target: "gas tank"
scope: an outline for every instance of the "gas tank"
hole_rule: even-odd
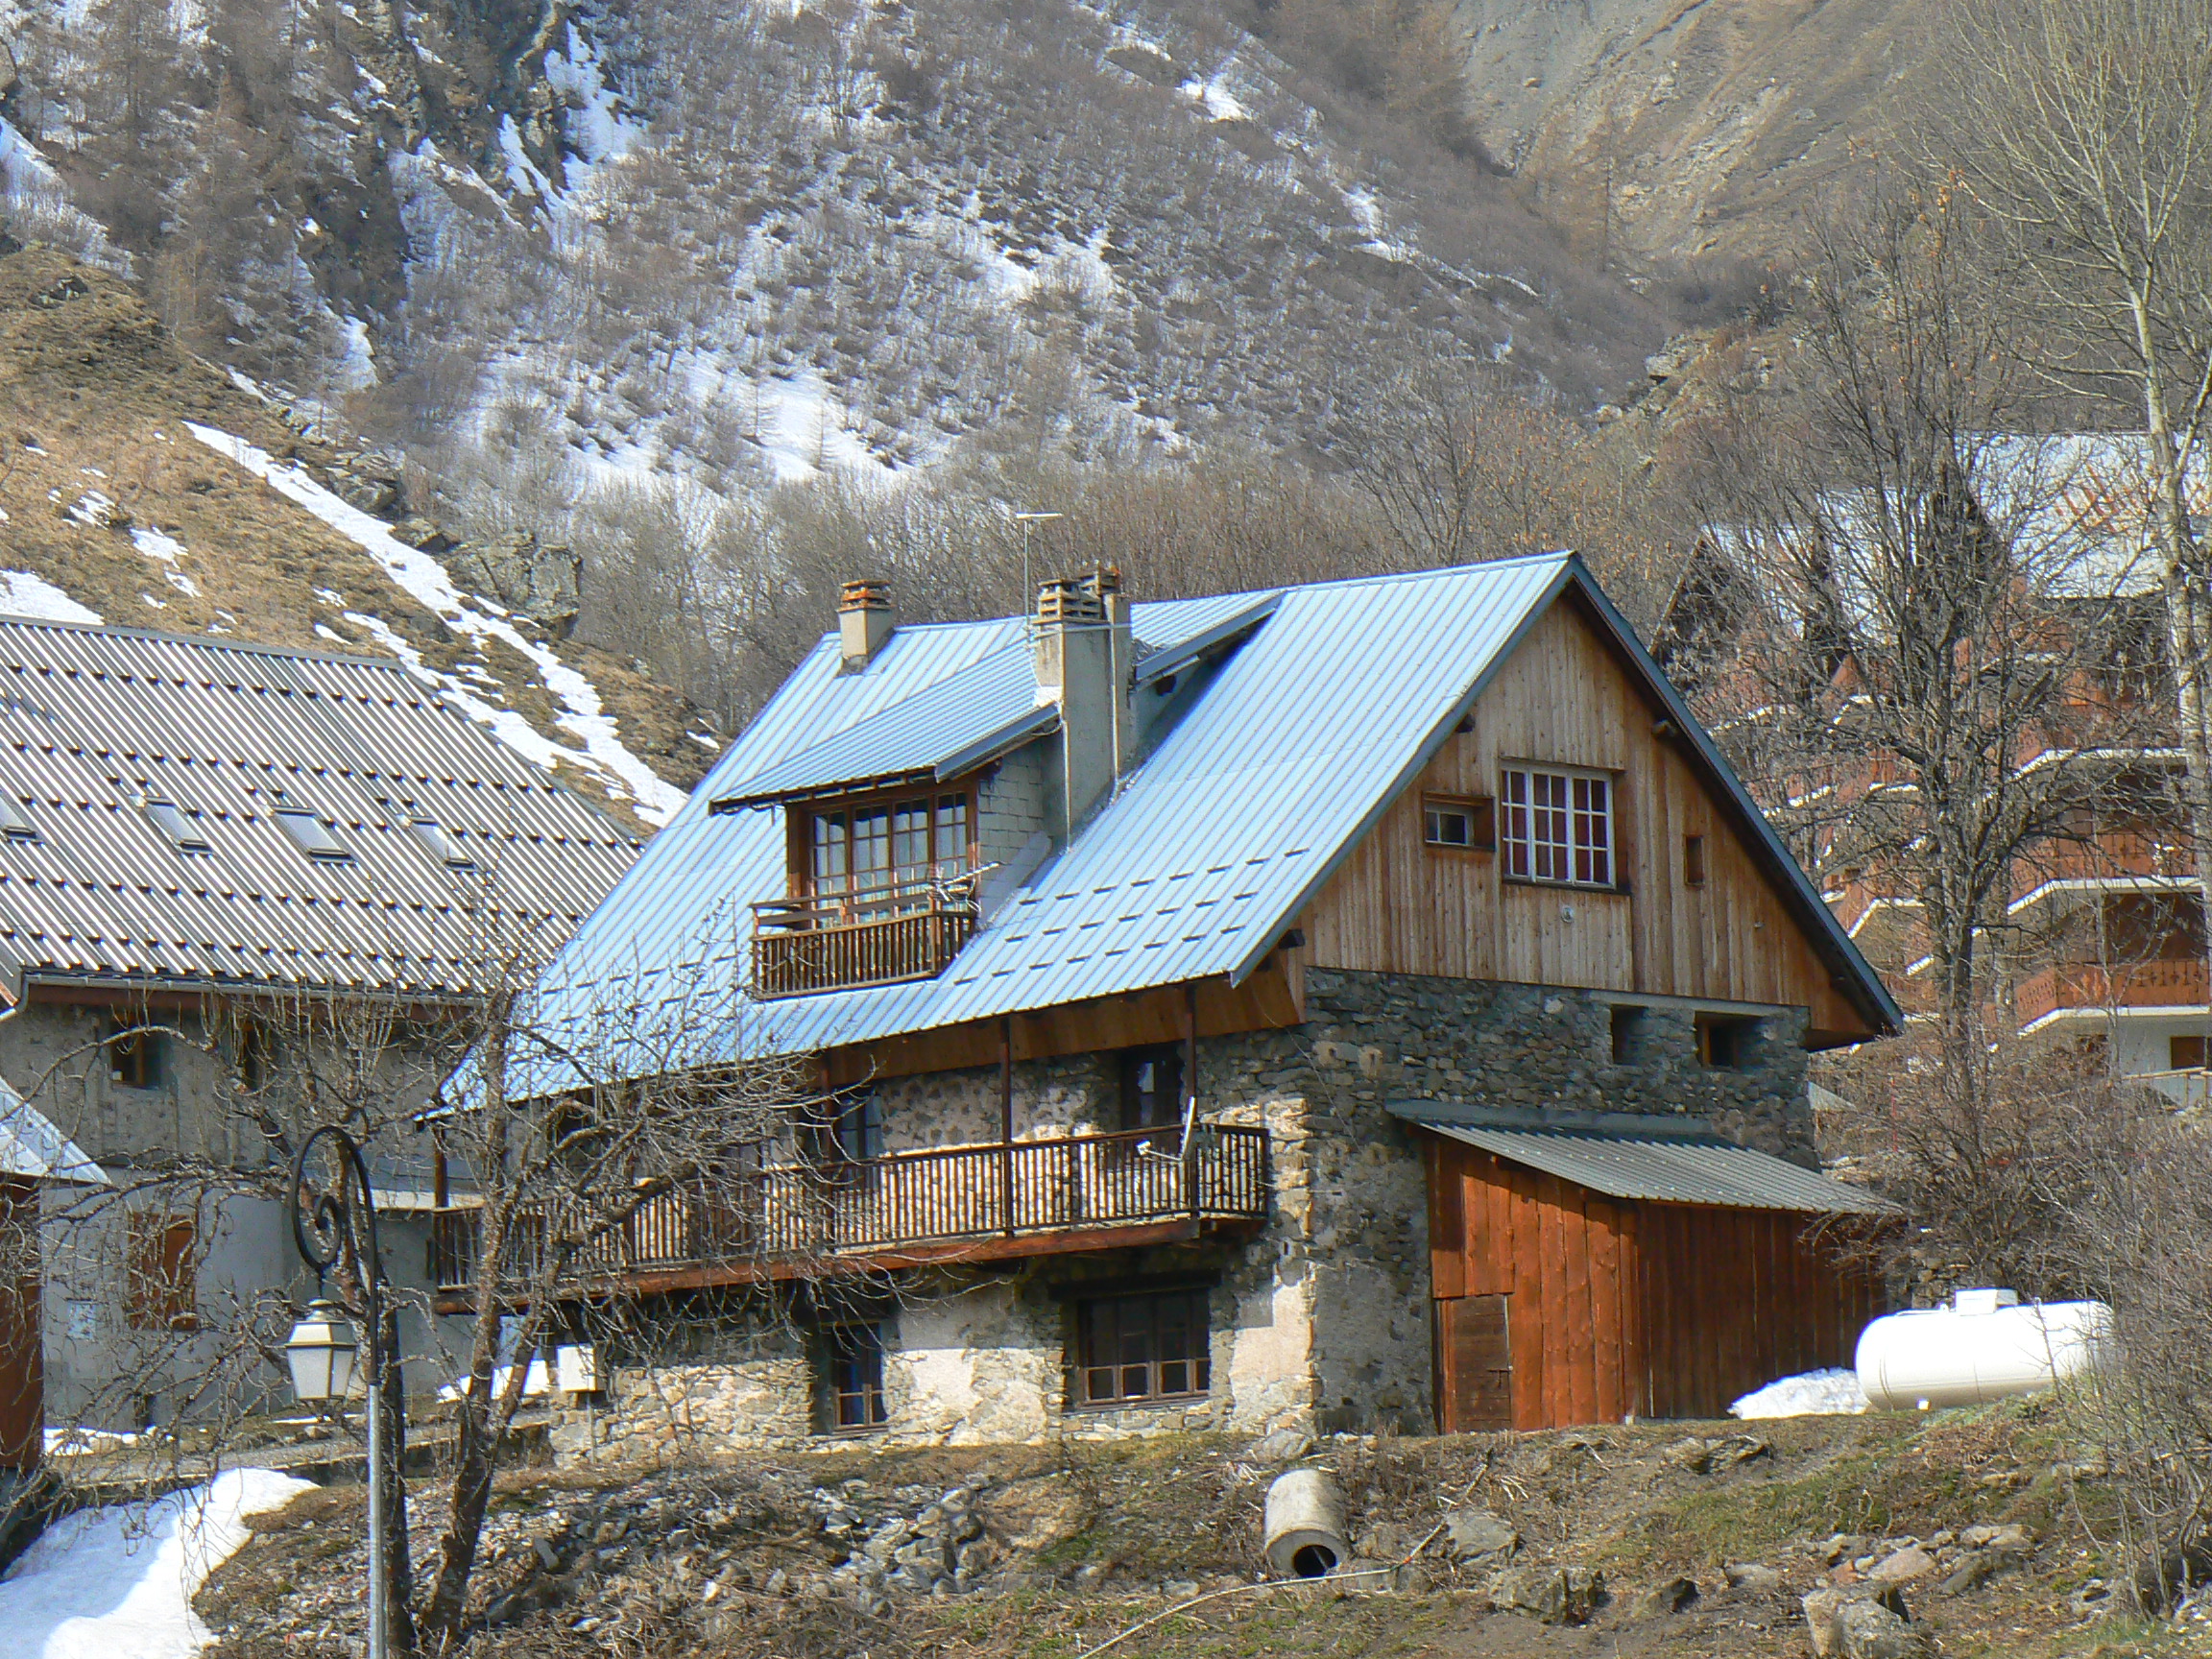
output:
[[[1874,1409],[1922,1409],[1977,1403],[2042,1390],[2098,1368],[2111,1355],[2112,1310],[2100,1302],[2065,1302],[2021,1307],[2014,1291],[1984,1288],[1957,1291],[1949,1308],[1900,1312],[1874,1320],[1863,1330],[1857,1346],[1856,1366],[1862,1389]]]

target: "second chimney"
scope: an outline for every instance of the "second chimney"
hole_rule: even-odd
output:
[[[1105,799],[1135,761],[1136,733],[1130,691],[1134,645],[1127,599],[1120,593],[1118,572],[1102,568],[1082,579],[1057,579],[1041,584],[1032,626],[1039,697],[1058,704],[1061,720],[1056,835],[1064,839]]]
[[[843,583],[839,610],[842,668],[849,672],[864,668],[883,647],[895,629],[895,613],[887,582],[862,578]]]

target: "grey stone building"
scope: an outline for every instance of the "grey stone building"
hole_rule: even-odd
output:
[[[832,1196],[805,1266],[729,1264],[721,1285],[755,1297],[746,1312],[671,1318],[666,1341],[601,1358],[605,1392],[572,1401],[556,1432],[569,1455],[627,1455],[676,1440],[777,1446],[840,1433],[935,1443],[1224,1429],[1431,1429],[1468,1421],[1449,1338],[1481,1304],[1500,1323],[1491,1378],[1521,1421],[1547,1410],[1535,1344],[1574,1308],[1465,1291],[1439,1161],[1469,1135],[1502,1146],[1583,1223],[1614,1206],[1795,1217],[1859,1204],[1814,1169],[1807,1054],[1892,1029],[1897,1010],[1580,563],[1564,554],[1405,577],[1131,607],[1109,574],[1046,586],[1030,617],[902,629],[877,584],[851,585],[837,634],[828,636],[557,961],[543,991],[552,1005],[617,962],[692,973],[702,949],[736,950],[747,997],[728,1052],[811,1055],[835,1104],[811,1154]],[[719,1256],[704,1233],[634,1263],[641,1285],[709,1286]],[[1668,1191],[1611,1190],[1585,1154],[1664,1145]],[[734,942],[714,938],[735,897],[755,921]]]

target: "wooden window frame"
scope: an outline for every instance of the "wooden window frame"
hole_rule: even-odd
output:
[[[1184,1072],[1185,1058],[1184,1045],[1176,1042],[1122,1049],[1116,1054],[1118,1090],[1118,1127],[1125,1132],[1151,1129],[1180,1129],[1189,1088]],[[1146,1063],[1170,1068],[1172,1078],[1173,1108],[1170,1117],[1148,1123],[1141,1120],[1141,1094],[1137,1080],[1138,1070]],[[1162,1092],[1155,1087],[1154,1095]]]
[[[126,1223],[125,1319],[130,1330],[193,1332],[201,1328],[197,1309],[198,1226],[196,1216],[154,1211],[130,1212]]]
[[[115,1017],[102,1043],[111,1086],[150,1092],[161,1088],[163,1071],[162,1032],[149,1028],[151,1022],[145,1019],[131,1020]]]
[[[1427,792],[1422,799],[1422,843],[1428,851],[1449,855],[1492,854],[1497,850],[1496,799],[1489,796],[1460,796]],[[1440,815],[1463,814],[1468,820],[1468,840],[1460,842],[1438,838],[1436,817]]]
[[[852,883],[851,817],[877,808],[891,810],[896,805],[926,797],[929,804],[927,867],[933,874],[944,861],[937,855],[938,807],[943,798],[955,796],[961,799],[966,818],[965,849],[959,859],[968,873],[978,867],[979,807],[977,781],[972,778],[938,783],[915,783],[791,805],[789,811],[788,886],[792,896],[815,900],[852,899],[856,892]],[[816,875],[814,825],[819,818],[834,814],[847,815],[846,871],[843,888],[825,889]]]
[[[1208,1398],[1211,1393],[1212,1300],[1207,1289],[1191,1288],[1099,1296],[1077,1301],[1073,1307],[1074,1335],[1068,1394],[1070,1410],[1107,1410]],[[1097,1346],[1103,1338],[1126,1355],[1126,1337],[1141,1333],[1146,1358],[1135,1360],[1103,1355]],[[1171,1331],[1184,1337],[1184,1348],[1171,1357],[1165,1353],[1164,1334]],[[1097,1392],[1100,1375],[1110,1376],[1113,1392]]]
[[[1497,842],[1502,878],[1509,883],[1599,892],[1623,892],[1619,828],[1621,798],[1619,775],[1611,771],[1534,761],[1513,761],[1503,764],[1497,810]],[[1537,814],[1563,814],[1564,841],[1538,833]],[[1538,803],[1538,781],[1565,783],[1566,804]],[[1576,784],[1601,786],[1605,794],[1602,808],[1576,804]],[[1580,876],[1547,873],[1543,867],[1554,857],[1563,858],[1571,870],[1585,864],[1602,875]],[[1603,826],[1603,843],[1582,842],[1584,824],[1593,818]],[[1516,800],[1516,780],[1524,781],[1523,798]]]
[[[888,1347],[879,1322],[855,1319],[820,1328],[823,1432],[843,1437],[860,1436],[885,1430],[890,1420],[884,1382]]]

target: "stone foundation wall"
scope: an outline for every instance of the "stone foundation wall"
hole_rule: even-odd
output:
[[[1800,1009],[1765,1010],[1731,1069],[1697,1062],[1693,1005],[1579,990],[1310,970],[1306,1026],[1201,1041],[1196,1082],[1203,1118],[1269,1129],[1272,1214],[1256,1236],[1181,1246],[1030,1259],[991,1271],[910,1281],[886,1317],[886,1442],[939,1443],[1114,1437],[1186,1430],[1431,1431],[1432,1376],[1426,1181],[1416,1134],[1384,1110],[1389,1101],[1436,1097],[1476,1106],[1703,1115],[1742,1142],[1814,1164]],[[555,1437],[563,1455],[636,1455],[669,1445],[789,1446],[813,1436],[815,1361],[798,1339],[758,1336],[755,1351],[622,1374],[610,1408],[567,1422]],[[1100,1410],[1068,1404],[1073,1305],[1084,1287],[1191,1279],[1211,1280],[1211,1386],[1205,1397]],[[893,1150],[997,1139],[998,1071],[984,1068],[883,1083],[885,1138]],[[1112,1124],[1118,1106],[1113,1056],[1082,1055],[1016,1067],[1016,1135],[1063,1135]],[[1612,1010],[1626,1002],[1642,1009],[1630,1052],[1615,1061]]]

